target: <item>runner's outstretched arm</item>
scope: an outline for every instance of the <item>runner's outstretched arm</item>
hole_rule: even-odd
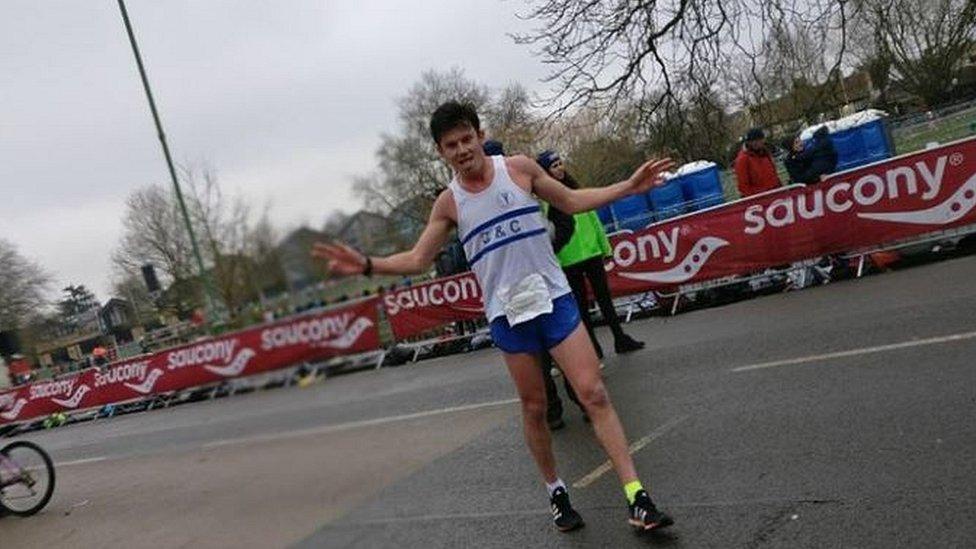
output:
[[[533,192],[562,211],[570,214],[592,210],[629,195],[644,193],[663,183],[662,175],[675,165],[670,158],[648,160],[643,164],[626,180],[603,187],[579,189],[571,189],[554,179],[537,163],[526,157],[513,157],[518,170],[531,179]]]
[[[369,257],[343,243],[328,243],[318,242],[313,245],[312,257],[328,261],[327,266],[330,272],[341,275],[370,274],[401,274],[406,275],[419,274],[428,270],[439,252],[447,241],[454,223],[448,212],[448,202],[451,198],[448,192],[443,192],[435,202],[428,222],[417,242],[411,250],[384,257]],[[370,262],[372,269],[367,273],[367,267]]]

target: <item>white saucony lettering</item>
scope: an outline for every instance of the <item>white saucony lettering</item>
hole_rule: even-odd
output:
[[[925,201],[934,199],[941,191],[948,155],[942,155],[936,159],[932,166],[923,161],[888,169],[883,174],[875,173],[864,174],[852,182],[844,181],[833,184],[825,190],[819,188],[787,197],[774,200],[767,206],[756,204],[745,208],[744,217],[746,234],[759,234],[768,227],[777,228],[789,226],[801,219],[808,220],[825,216],[830,213],[843,213],[857,206],[869,207],[885,199],[892,200],[904,196],[919,195]]]

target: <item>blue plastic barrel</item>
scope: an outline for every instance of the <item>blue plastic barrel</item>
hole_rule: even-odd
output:
[[[877,119],[856,127],[860,133],[864,147],[864,152],[863,163],[875,162],[889,158],[893,155],[893,147],[883,119]]]
[[[613,202],[610,206],[618,230],[622,229],[637,230],[644,228],[653,221],[653,214],[645,195],[632,195]]]
[[[596,210],[598,216],[605,229],[606,232],[610,233],[616,231],[616,226],[612,211],[609,205],[605,205]]]
[[[685,197],[683,189],[684,181],[688,179],[688,176],[679,176],[671,179],[664,185],[655,188],[648,192],[648,199],[654,211],[654,219],[659,221],[680,215],[685,212]]]
[[[855,168],[866,164],[883,160],[894,156],[895,148],[885,118],[875,118],[844,129],[831,132],[830,137],[838,156],[837,171]],[[804,141],[806,146],[810,146],[810,137],[808,134]],[[804,133],[809,134],[813,128],[808,128]]]
[[[830,138],[834,145],[838,156],[837,171],[840,171],[856,167],[865,163],[865,147],[859,127],[854,127],[830,133]]]
[[[725,198],[718,167],[711,166],[700,170],[685,174],[681,176],[681,186],[688,211],[695,211],[724,203]]]

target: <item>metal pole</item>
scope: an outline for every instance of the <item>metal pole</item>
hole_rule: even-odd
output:
[[[176,173],[157,109],[155,104],[146,73],[124,2],[124,0],[117,0],[128,36],[136,61],[143,86],[146,94],[162,148],[178,203],[189,236],[201,279],[204,285],[205,295],[205,307],[207,311],[206,323],[209,331],[212,316],[216,311],[212,281],[205,268],[200,250]]]

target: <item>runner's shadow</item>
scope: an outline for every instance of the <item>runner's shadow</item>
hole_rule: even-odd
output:
[[[680,547],[681,543],[680,538],[677,533],[669,529],[657,530],[647,533],[643,532],[635,532],[634,537],[641,540],[649,545],[656,547]]]

